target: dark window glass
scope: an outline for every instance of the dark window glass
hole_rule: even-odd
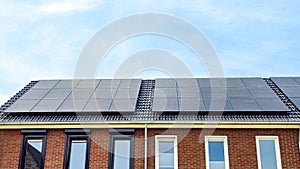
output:
[[[20,166],[18,166],[22,169],[43,169],[44,161],[45,138],[43,137],[35,137],[37,136],[32,137],[24,136],[24,141],[22,146]]]
[[[86,169],[88,168],[89,152],[89,136],[82,136],[72,135],[68,135],[67,139],[66,150],[68,152],[65,152],[66,156],[65,157],[65,161],[64,168],[67,169]]]
[[[71,144],[70,157],[70,161],[69,159],[70,164],[69,165],[69,169],[85,169],[86,161],[87,144],[87,140],[72,140]]]
[[[109,162],[109,169],[132,169],[134,168],[133,164],[134,148],[134,135],[130,135],[133,133],[127,134],[129,135],[123,134],[115,134],[113,133],[110,138],[110,143]]]
[[[130,140],[115,140],[114,143],[114,169],[129,169],[130,165]]]

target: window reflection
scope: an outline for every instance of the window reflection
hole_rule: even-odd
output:
[[[276,155],[275,144],[274,140],[259,140],[260,151],[261,167],[263,169],[277,169],[277,164]]]
[[[224,142],[210,142],[208,143],[209,155],[209,161],[210,169],[225,169],[225,165],[224,148]]]
[[[114,169],[129,169],[130,165],[130,140],[114,140]]]
[[[159,141],[159,169],[174,169],[174,142],[172,141]]]
[[[27,139],[25,147],[26,148],[25,157],[25,163],[24,168],[27,169],[40,169],[42,165],[42,154],[43,140],[41,139]]]
[[[86,140],[85,140],[72,140],[71,143],[70,157],[69,162],[69,169],[85,169],[86,161],[87,142]]]

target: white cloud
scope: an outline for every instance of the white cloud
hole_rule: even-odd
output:
[[[38,11],[46,13],[57,13],[66,12],[79,11],[91,9],[97,7],[98,5],[103,3],[103,1],[92,0],[88,1],[80,0],[70,0],[66,1],[62,1],[64,2],[58,1],[60,2],[53,2],[46,4],[44,4],[38,7]]]

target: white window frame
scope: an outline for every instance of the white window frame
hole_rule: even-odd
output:
[[[206,169],[210,169],[209,151],[209,146],[208,142],[220,142],[220,141],[224,143],[224,155],[225,165],[225,169],[229,169],[229,162],[228,149],[228,145],[227,136],[205,136],[205,152],[206,156],[205,154],[206,160]]]
[[[279,144],[279,140],[278,136],[256,136],[256,141],[257,157],[258,165],[258,169],[262,169],[261,162],[260,148],[259,143],[260,140],[274,140],[275,148],[276,157],[277,165],[277,169],[282,169],[281,158],[280,148]]]
[[[177,135],[156,135],[155,138],[155,169],[159,169],[159,142],[162,141],[173,141],[174,143],[174,169],[178,169],[178,157],[177,140]]]

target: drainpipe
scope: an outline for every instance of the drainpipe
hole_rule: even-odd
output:
[[[298,146],[299,150],[298,150],[300,154],[300,130],[299,128],[298,139]]]
[[[144,128],[145,132],[144,130],[145,136],[144,135],[145,141],[145,143],[144,141],[145,145],[145,147],[144,154],[145,152],[144,157],[144,169],[147,169],[147,152],[148,154],[147,150],[148,152],[147,147],[148,140],[147,131],[147,125],[145,122],[145,130]]]

